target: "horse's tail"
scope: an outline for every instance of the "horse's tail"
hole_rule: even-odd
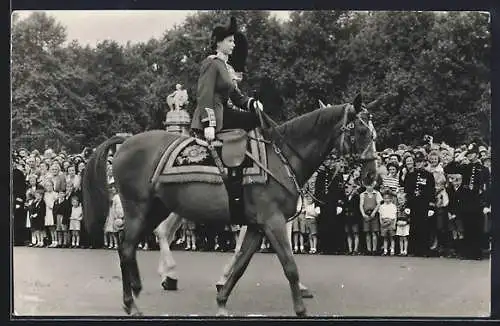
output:
[[[123,143],[127,137],[121,136],[114,136],[98,146],[95,151],[90,157],[83,174],[82,181],[83,217],[85,226],[92,242],[98,245],[103,241],[104,230],[103,229],[105,221],[109,212],[110,204],[110,197],[108,188],[106,170],[107,158],[110,147],[114,145]]]

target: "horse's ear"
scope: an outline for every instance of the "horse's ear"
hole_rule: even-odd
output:
[[[358,93],[353,102],[353,105],[356,111],[356,112],[360,112],[360,111],[362,107],[362,97],[361,93]]]

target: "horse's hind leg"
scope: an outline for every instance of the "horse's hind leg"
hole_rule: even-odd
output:
[[[177,282],[176,263],[170,249],[170,245],[176,232],[182,224],[182,219],[177,213],[171,213],[166,219],[162,221],[154,231],[159,240],[160,252],[160,257],[158,271],[161,277],[162,282],[161,285],[166,290],[177,290]]]
[[[123,293],[123,299],[124,309],[128,314],[137,315],[142,315],[134,301],[132,294],[136,297],[138,297],[142,289],[138,266],[136,258],[137,245],[145,227],[145,213],[148,206],[144,203],[140,203],[132,201],[122,200],[125,221],[122,240],[119,247],[120,265],[122,273]]]
[[[286,230],[286,223],[283,215],[279,214],[275,214],[267,220],[264,226],[264,232],[274,249],[282,265],[285,274],[289,282],[292,294],[292,297],[294,305],[294,309],[297,316],[306,316],[306,309],[303,301],[299,284],[299,278],[298,269],[294,259],[292,249],[289,243]]]
[[[226,304],[229,296],[232,290],[245,271],[253,255],[261,244],[263,235],[256,226],[248,226],[240,250],[235,254],[232,269],[230,269],[228,277],[221,289],[217,292],[218,316],[224,316],[228,315],[226,308]]]

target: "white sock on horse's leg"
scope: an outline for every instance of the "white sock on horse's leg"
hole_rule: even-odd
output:
[[[235,248],[235,252],[228,263],[224,266],[223,273],[219,280],[216,284],[225,284],[229,276],[233,269],[237,253],[240,251],[243,240],[245,236],[247,229],[247,225],[242,225],[244,226],[241,226],[237,241],[236,242]]]
[[[158,237],[158,241],[160,248],[160,257],[158,271],[160,275],[162,280],[165,280],[167,276],[173,279],[177,279],[176,268],[176,264],[170,249],[170,244],[173,240],[175,234],[182,223],[181,218],[177,215],[171,215],[170,217],[160,223],[154,231],[155,235]]]
[[[292,246],[292,226],[293,222],[291,221],[286,224],[287,235],[289,241],[290,249],[293,249]],[[292,251],[293,254],[293,250]]]

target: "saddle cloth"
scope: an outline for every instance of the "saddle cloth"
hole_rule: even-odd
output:
[[[151,180],[163,183],[179,183],[200,182],[218,184],[223,184],[223,180],[207,147],[197,139],[193,137],[180,137],[164,150],[165,151],[161,157]],[[263,184],[267,183],[267,173],[263,170],[252,160],[247,157],[243,164],[243,185],[252,184]],[[263,139],[259,130],[253,130],[248,133],[249,137],[247,151],[265,167],[267,168],[267,155],[265,143],[251,138]],[[221,147],[217,148],[220,154]],[[227,174],[227,168],[225,170]]]

